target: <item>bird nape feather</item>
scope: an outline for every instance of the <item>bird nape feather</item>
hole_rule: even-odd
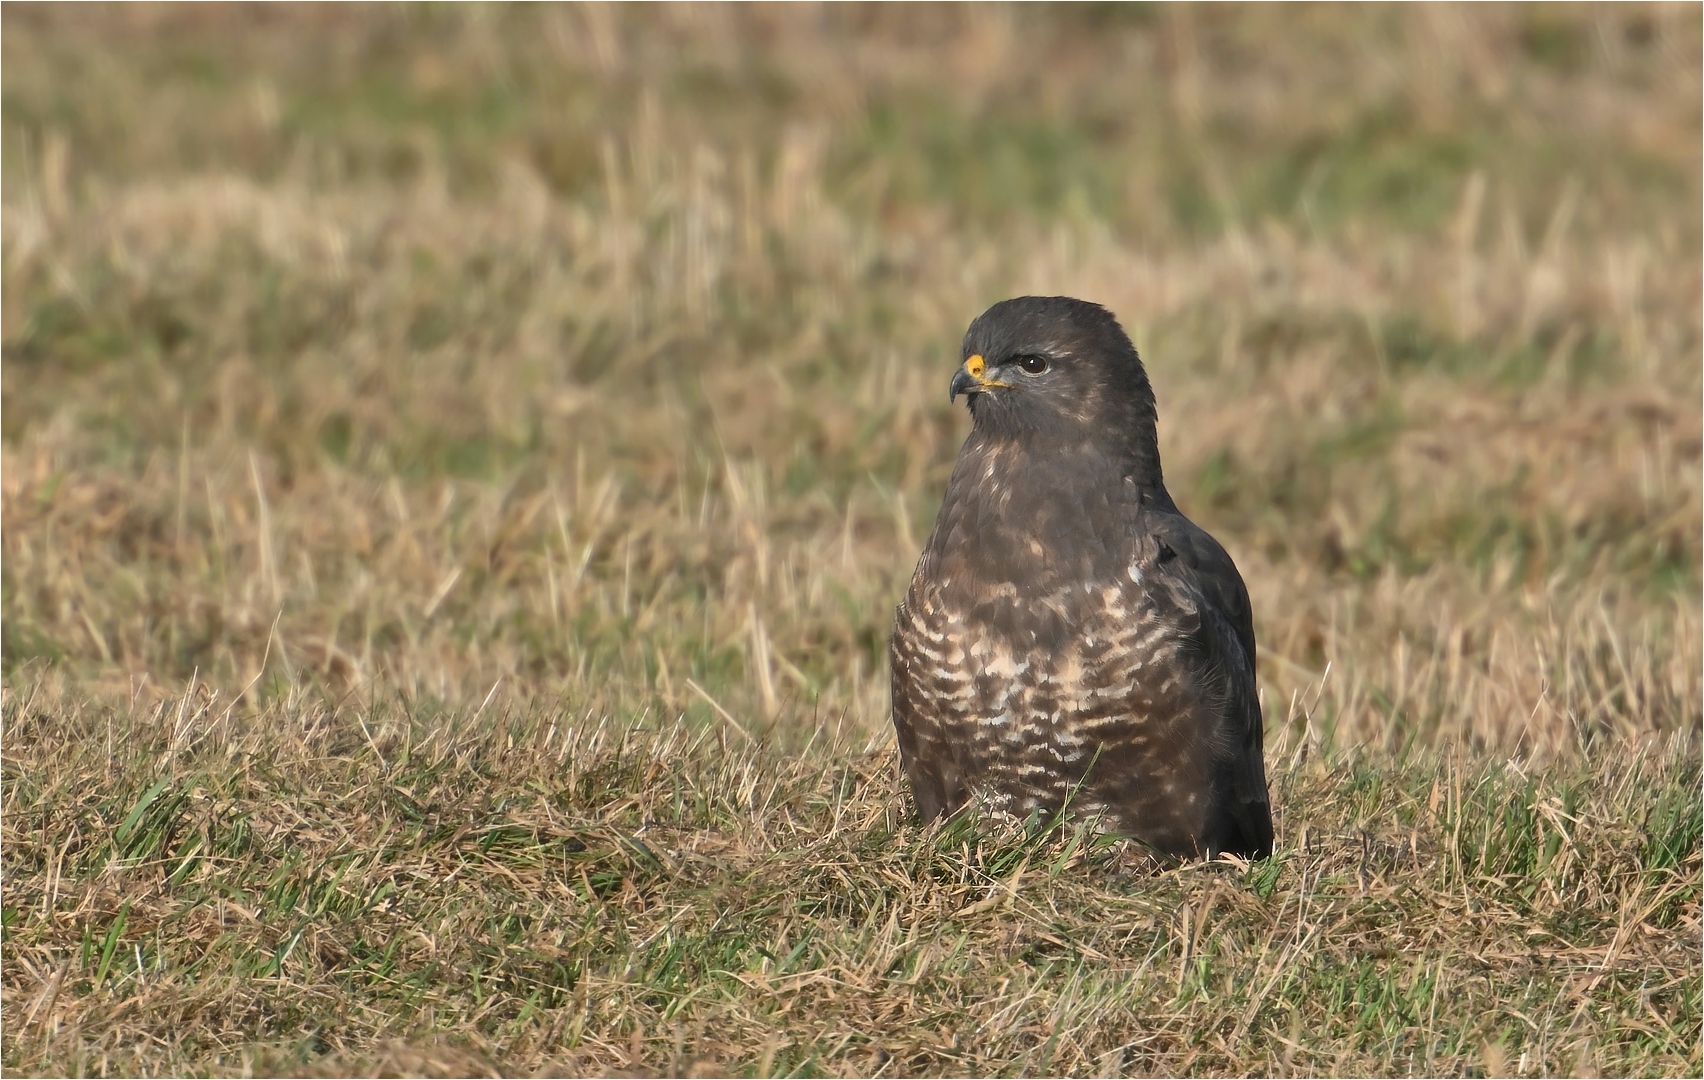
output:
[[[1154,394],[1136,351],[1110,311],[1076,299],[1025,297],[997,303],[970,325],[950,393],[966,393],[973,422],[897,619],[890,650],[894,718],[901,754],[920,815],[926,820],[952,813],[974,798],[1019,817],[1062,810],[1102,815],[1111,828],[1178,857],[1265,856],[1272,848],[1272,826],[1264,769],[1252,612],[1245,585],[1224,548],[1181,514],[1164,486],[1158,451]]]

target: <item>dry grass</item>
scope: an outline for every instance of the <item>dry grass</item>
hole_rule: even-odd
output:
[[[1270,1072],[1698,1072],[1700,857],[1700,25],[1696,8],[1412,9],[588,8],[562,9],[6,9],[4,51],[4,1066],[18,1072]],[[965,425],[943,394],[962,326],[992,300],[1031,290],[1107,302],[1133,332],[1156,381],[1170,487],[1237,557],[1254,597],[1281,853],[1256,867],[1156,868],[1089,840],[909,827],[886,721],[885,634]]]
[[[9,729],[54,771],[11,779],[7,1029],[11,1068],[103,1072],[479,1072],[469,1061],[520,1072],[796,1073],[1311,1072],[1448,1074],[1466,1071],[1684,1073],[1694,1065],[1699,1013],[1696,755],[1620,751],[1602,766],[1542,772],[1450,754],[1279,765],[1274,785],[1286,850],[1253,868],[1198,864],[1161,872],[1072,830],[1048,838],[907,825],[890,753],[837,746],[798,757],[691,723],[636,730],[621,721],[539,713],[410,715],[403,704],[342,709],[286,700],[250,720],[203,701],[165,702],[143,715],[31,706]]]

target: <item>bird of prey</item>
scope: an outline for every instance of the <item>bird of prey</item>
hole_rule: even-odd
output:
[[[902,759],[923,821],[953,813],[974,798],[1019,818],[1071,809],[1103,816],[1113,829],[1179,858],[1270,854],[1273,836],[1262,750],[1263,725],[1256,685],[1252,611],[1245,584],[1224,548],[1180,512],[1162,481],[1155,398],[1137,351],[1112,314],[1101,306],[1066,297],[1023,297],[997,303],[970,325],[949,394],[965,394],[974,425],[960,452],[937,519],[897,616],[890,649],[893,713]]]

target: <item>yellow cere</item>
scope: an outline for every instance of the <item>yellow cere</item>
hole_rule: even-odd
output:
[[[987,365],[982,355],[974,354],[965,361],[964,366],[967,373],[974,378],[981,378]]]

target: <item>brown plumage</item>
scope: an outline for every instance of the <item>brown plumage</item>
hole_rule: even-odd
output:
[[[1271,851],[1272,829],[1264,769],[1251,608],[1244,583],[1223,547],[1180,513],[1163,484],[1157,444],[1155,399],[1136,351],[1112,315],[1102,307],[1074,299],[1026,297],[998,303],[969,326],[951,394],[967,393],[973,422],[904,602],[899,606],[891,648],[893,712],[902,758],[923,820],[951,813],[976,795],[1018,817],[1062,808],[1105,814],[1115,829],[1177,856],[1264,855]]]

